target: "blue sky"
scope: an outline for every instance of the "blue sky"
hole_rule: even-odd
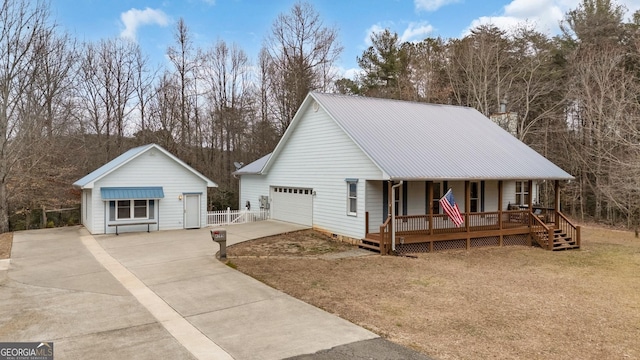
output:
[[[121,36],[135,39],[154,64],[163,63],[167,47],[173,43],[173,36],[176,20],[184,18],[196,45],[205,48],[219,39],[237,43],[254,60],[264,38],[278,14],[289,11],[296,0],[51,0],[52,16],[60,26],[82,41]],[[481,23],[491,23],[504,28],[509,28],[519,22],[528,21],[544,32],[555,35],[558,31],[558,22],[568,10],[576,7],[580,0],[308,0],[321,15],[325,24],[337,27],[344,50],[338,64],[343,74],[350,74],[357,66],[356,59],[368,45],[367,40],[372,31],[388,28],[398,33],[404,40],[415,41],[429,36],[449,38],[462,36],[471,28]],[[618,0],[632,12],[640,8],[640,0]]]

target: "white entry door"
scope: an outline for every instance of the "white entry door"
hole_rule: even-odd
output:
[[[184,197],[185,201],[184,202],[185,209],[184,210],[184,226],[186,229],[195,228],[200,228],[200,194],[186,194]]]
[[[313,193],[312,189],[304,188],[278,187],[272,187],[271,190],[272,199],[271,204],[271,216],[273,219],[309,226],[313,225]]]

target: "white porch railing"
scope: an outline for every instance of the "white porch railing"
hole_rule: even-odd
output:
[[[218,225],[240,224],[245,223],[265,220],[269,219],[269,209],[247,210],[246,208],[241,210],[232,210],[228,207],[227,210],[217,211],[209,211],[207,214],[207,226]]]

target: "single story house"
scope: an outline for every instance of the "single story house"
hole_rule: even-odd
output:
[[[573,177],[472,108],[322,93],[309,93],[274,151],[235,172],[240,181],[240,207],[247,202],[270,208],[271,218],[306,225],[338,237],[349,238],[363,246],[382,251],[431,251],[440,249],[529,244],[533,241],[548,249],[579,248],[579,230],[559,210],[559,182]],[[438,201],[451,188],[464,219],[463,225],[457,228],[445,213]],[[556,190],[553,206],[538,207],[538,188],[544,181]]]
[[[206,225],[207,207],[207,188],[218,187],[215,183],[179,159],[157,144],[149,144],[129,150],[72,184],[82,189],[81,202],[81,221],[91,234],[104,234],[128,231],[142,231],[199,228]]]

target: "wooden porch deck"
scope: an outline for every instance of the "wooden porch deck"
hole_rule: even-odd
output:
[[[580,244],[580,233],[579,228],[570,223],[568,219],[558,212],[556,216],[543,216],[535,215],[528,210],[509,211],[465,214],[465,224],[461,227],[456,227],[449,221],[447,216],[440,214],[432,215],[400,216],[396,217],[396,252],[428,252],[451,249],[469,249],[474,247],[491,246],[524,245],[531,246],[534,242],[546,249],[555,250],[579,248]],[[368,233],[361,243],[361,247],[387,254],[391,252],[391,221],[389,218],[380,228],[380,233]],[[551,220],[555,222],[546,222]]]

